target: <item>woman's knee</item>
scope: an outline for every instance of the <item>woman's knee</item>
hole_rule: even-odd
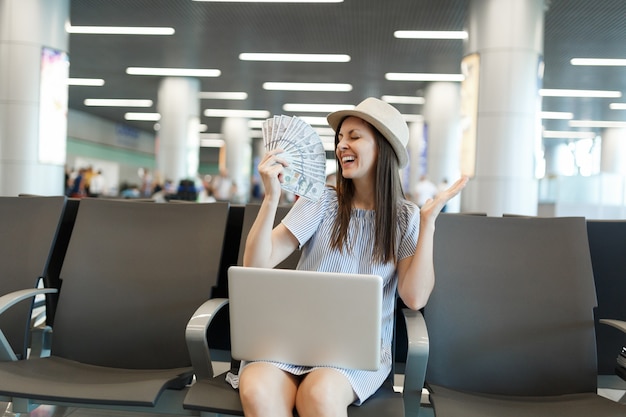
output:
[[[263,410],[273,413],[273,415],[280,415],[287,412],[290,416],[295,402],[295,394],[297,386],[292,376],[279,369],[272,365],[263,363],[256,363],[250,364],[241,372],[239,383],[239,392],[244,411],[249,411],[251,415],[264,414]]]
[[[316,415],[344,415],[348,406],[356,399],[355,395],[349,382],[345,376],[334,370],[329,370],[320,372],[316,371],[308,375],[299,386],[296,398],[296,407],[301,416]]]

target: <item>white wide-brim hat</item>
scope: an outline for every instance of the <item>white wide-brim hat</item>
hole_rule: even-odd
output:
[[[408,126],[400,112],[395,108],[389,104],[376,98],[371,97],[364,100],[353,109],[336,111],[328,115],[327,118],[329,125],[336,131],[339,125],[343,119],[349,116],[353,116],[358,117],[366,121],[376,128],[390,143],[397,157],[400,168],[404,168],[408,163],[408,152],[406,148],[409,137],[409,130]]]

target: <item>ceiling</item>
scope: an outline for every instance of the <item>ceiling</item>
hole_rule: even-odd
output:
[[[128,122],[123,119],[127,111],[156,112],[159,77],[126,75],[126,67],[212,68],[221,70],[221,77],[201,79],[201,92],[243,91],[249,94],[247,100],[201,100],[201,109],[220,108],[266,110],[273,114],[286,114],[282,107],[286,103],[356,104],[368,96],[397,95],[421,95],[426,83],[387,81],[384,75],[389,72],[458,73],[465,46],[462,40],[414,40],[393,38],[394,30],[463,30],[470,0],[346,0],[342,3],[315,4],[243,3],[200,2],[189,0],[71,0],[70,18],[73,26],[164,26],[176,29],[174,36],[139,36],[70,34],[70,77],[75,78],[101,78],[106,81],[103,87],[70,86],[68,107],[151,132],[154,122]],[[551,0],[545,15],[544,88],[616,90],[626,94],[626,67],[583,67],[570,65],[570,58],[626,58],[626,0]],[[609,102],[626,102],[626,95],[620,99],[543,98],[543,111],[571,111],[576,119],[607,120],[626,120],[626,110],[609,110]],[[242,61],[237,57],[244,52],[322,53],[351,55],[351,61],[344,63],[289,63]],[[288,92],[263,90],[262,84],[268,81],[295,82],[336,82],[353,84],[351,92]],[[154,100],[154,107],[145,109],[86,107],[83,101],[88,98],[125,98]],[[201,123],[206,124],[208,133],[220,133],[222,119],[202,116]],[[544,120],[545,130],[570,130],[567,121]],[[404,113],[421,113],[421,105],[396,105]]]

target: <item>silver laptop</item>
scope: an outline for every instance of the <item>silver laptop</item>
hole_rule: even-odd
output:
[[[378,369],[380,359],[382,300],[382,277],[374,275],[353,274],[243,267],[233,266],[228,269],[230,308],[231,353],[233,358],[241,360],[268,360],[308,366],[332,366],[346,368],[372,370]]]

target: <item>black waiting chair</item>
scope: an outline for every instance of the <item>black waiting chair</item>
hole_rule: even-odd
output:
[[[98,199],[83,199],[80,204],[61,273],[62,284],[55,316],[50,357],[0,363],[0,395],[13,401],[13,412],[27,412],[39,404],[124,409],[175,414],[189,414],[182,405],[183,388],[192,381],[193,371],[185,340],[185,326],[199,305],[206,301],[216,283],[229,203],[195,204],[166,204]]]
[[[597,305],[585,218],[558,218],[490,217],[443,214],[437,220],[435,235],[435,262],[436,286],[424,311],[430,347],[430,354],[425,381],[435,417],[548,416],[626,416],[626,406],[597,395],[597,361],[593,309]]]
[[[0,313],[0,357],[4,360],[19,360],[27,357],[32,337],[36,337],[33,356],[39,356],[46,342],[42,338],[47,332],[42,328],[40,332],[31,333],[31,319],[36,298],[58,291],[58,266],[64,256],[67,244],[67,233],[71,233],[72,213],[68,206],[68,198],[61,196],[50,197],[36,196],[6,197],[0,198]],[[50,324],[52,306],[43,299],[38,307],[43,313],[40,320],[45,324]]]
[[[197,411],[207,415],[244,416],[238,391],[234,390],[226,380],[227,371],[218,375],[214,374],[206,335],[213,318],[228,303],[228,299],[212,299],[197,310],[187,327],[187,339],[197,381],[189,389],[183,403],[185,409]],[[420,406],[425,369],[428,353],[428,341],[421,336],[426,332],[423,317],[417,312],[405,310],[404,314],[408,337],[408,344],[403,392],[396,392],[393,385],[394,371],[380,389],[361,406],[349,406],[348,417],[402,417],[416,414]]]
[[[604,388],[625,390],[626,386],[626,367],[622,358],[622,364],[618,364],[616,359],[621,353],[622,348],[626,346],[626,220],[587,220],[587,227],[591,256],[598,300],[598,306],[595,311],[598,362],[599,384]],[[621,400],[626,400],[626,394]]]
[[[224,298],[210,300],[196,311],[187,328],[188,343],[197,379],[185,397],[184,404],[185,409],[199,411],[206,415],[229,415],[242,416],[243,412],[238,391],[234,390],[225,379],[227,372],[215,376],[211,363],[210,340],[211,331],[214,325],[213,321],[218,317],[223,317],[223,311],[227,308],[228,300]],[[424,332],[424,324],[422,316],[414,311],[404,310],[402,328],[407,328],[408,346],[404,351],[407,356],[405,370],[404,389],[402,393],[395,392],[393,387],[394,379],[393,372],[378,392],[359,407],[351,406],[348,410],[349,417],[382,416],[389,417],[411,415],[410,410],[418,410],[421,399],[423,380],[428,347],[420,337]],[[242,264],[246,238],[260,208],[260,204],[249,204],[245,206],[238,263]],[[300,251],[297,250],[276,267],[294,269],[300,257]],[[275,221],[275,225],[285,216],[290,207],[281,205],[278,209]],[[238,362],[234,361],[230,372],[237,372]],[[207,328],[209,333],[209,340],[207,341]]]
[[[626,335],[613,328],[599,323],[599,319],[613,319],[626,321],[626,221],[614,220],[587,220],[587,229],[598,302],[598,306],[596,310],[596,333],[598,353],[598,370],[600,375],[609,375],[615,373],[615,360],[622,346],[626,346]]]

